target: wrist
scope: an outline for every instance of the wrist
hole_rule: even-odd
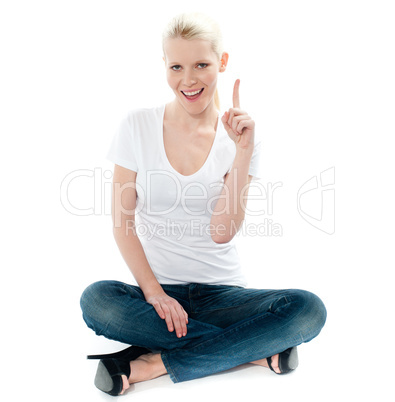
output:
[[[236,158],[247,159],[251,159],[254,150],[254,146],[252,145],[253,146],[248,146],[247,148],[236,146]]]
[[[153,284],[151,284],[148,286],[140,286],[146,300],[154,296],[156,296],[160,295],[164,293],[164,291],[160,284],[157,282]]]

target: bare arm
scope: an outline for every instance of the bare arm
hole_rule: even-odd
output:
[[[252,178],[248,173],[252,152],[237,151],[235,159],[231,171],[226,175],[223,189],[213,212],[211,220],[212,230],[211,235],[213,240],[217,243],[227,243],[234,237],[240,228],[245,217],[246,199],[248,194],[249,184]]]
[[[240,81],[236,79],[233,95],[233,107],[226,112],[222,118],[222,122],[230,138],[235,142],[236,148],[236,153],[233,165],[231,170],[225,177],[225,183],[220,197],[217,202],[211,218],[211,235],[213,240],[217,243],[225,243],[230,241],[237,233],[244,219],[245,215],[246,201],[248,193],[249,184],[252,178],[249,174],[250,164],[254,148],[255,123],[247,113],[240,109],[239,90]]]
[[[137,173],[128,169],[115,165],[114,169],[112,199],[113,234],[121,254],[137,282],[144,294],[146,301],[153,305],[159,316],[166,321],[169,331],[176,330],[177,336],[181,336],[186,335],[187,314],[178,302],[166,294],[156,278],[147,260],[144,250],[135,230],[135,213],[137,197],[136,186],[136,177]]]

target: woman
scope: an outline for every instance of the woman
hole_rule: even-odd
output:
[[[259,147],[254,138],[255,123],[240,106],[238,79],[234,86],[233,107],[224,113],[220,122],[217,88],[218,74],[226,70],[229,55],[222,50],[221,36],[216,24],[201,14],[183,14],[173,19],[163,34],[163,51],[168,83],[176,96],[172,102],[156,108],[134,110],[123,120],[107,157],[115,163],[113,183],[113,229],[116,242],[138,285],[134,286],[114,281],[100,281],[89,286],[82,295],[81,305],[85,322],[98,334],[133,346],[115,354],[89,357],[100,359],[95,380],[97,388],[112,395],[122,394],[133,383],[148,380],[168,373],[174,383],[210,375],[246,363],[268,367],[278,374],[290,373],[298,364],[296,346],[317,336],[326,321],[326,310],[320,299],[310,292],[299,290],[267,290],[247,289],[233,239],[245,217],[245,198],[252,178],[258,176]]]

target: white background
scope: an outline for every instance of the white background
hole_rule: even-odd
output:
[[[300,368],[290,376],[276,376],[264,368],[246,366],[226,373],[174,386],[168,376],[136,386],[123,400],[237,401],[252,395],[261,400],[340,401],[363,399],[390,400],[394,393],[391,382],[394,304],[391,297],[394,265],[394,164],[393,151],[395,91],[394,10],[392,1],[205,1],[16,1],[1,1],[0,11],[1,215],[2,244],[1,251],[1,341],[2,393],[6,392],[8,401],[41,400],[112,400],[92,385],[97,363],[85,360],[85,354],[118,350],[124,346],[97,336],[83,323],[78,300],[85,287],[98,279],[130,280],[130,275],[112,239],[107,190],[111,179],[104,177],[113,167],[105,158],[112,137],[124,113],[133,108],[157,106],[173,98],[167,86],[161,51],[161,32],[168,19],[179,12],[194,10],[207,12],[221,24],[230,58],[227,72],[220,77],[219,89],[223,109],[230,107],[234,79],[241,78],[241,104],[257,122],[257,133],[263,139],[262,184],[281,183],[274,193],[272,216],[246,218],[251,224],[267,217],[281,226],[282,236],[239,236],[238,247],[251,288],[304,288],[319,294],[328,308],[328,321],[319,337],[299,348]],[[307,223],[297,211],[297,191],[307,180],[334,166],[335,170],[335,233],[329,235]],[[61,183],[70,172],[95,169],[102,174],[102,182],[84,176],[70,184],[69,202],[86,209],[96,205],[96,214],[79,217],[68,212],[61,201]],[[316,192],[307,209],[321,204]]]

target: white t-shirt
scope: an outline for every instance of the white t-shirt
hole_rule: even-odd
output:
[[[235,238],[224,244],[217,244],[211,239],[210,224],[211,216],[222,190],[225,174],[231,170],[236,151],[235,143],[230,139],[219,117],[217,130],[211,150],[203,166],[192,175],[184,176],[174,169],[168,160],[165,150],[163,138],[163,122],[165,105],[153,108],[132,110],[123,119],[110,147],[107,158],[115,164],[137,172],[136,181],[137,198],[136,215],[136,226],[132,228],[139,237],[151,268],[160,284],[178,284],[199,283],[215,285],[223,285],[246,286],[246,281],[242,273],[238,254],[234,242]],[[256,143],[249,172],[254,178],[259,177],[259,153],[260,143]]]

